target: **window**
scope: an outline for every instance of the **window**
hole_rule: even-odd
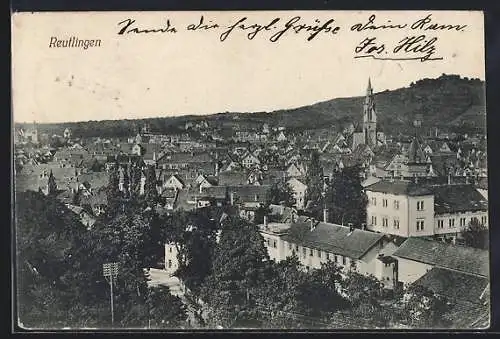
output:
[[[345,265],[346,265],[346,257],[344,256],[342,256],[342,264]]]
[[[424,228],[424,220],[418,220],[416,223],[417,231],[422,231]]]
[[[172,247],[169,247],[169,252],[172,253]]]
[[[323,257],[321,255],[321,251],[319,250],[317,250],[317,254],[318,258],[319,258]]]
[[[277,243],[275,239],[273,242],[273,247],[276,248],[277,248]]]
[[[481,223],[484,225],[488,224],[487,223],[487,216],[482,216],[481,219]]]
[[[307,251],[306,248],[303,248],[303,256],[305,259]]]
[[[298,253],[299,249],[299,246],[297,245],[295,247],[295,249]]]
[[[387,227],[388,225],[388,218],[384,217],[383,219],[382,217],[382,225],[383,227]]]
[[[288,246],[289,250],[292,250],[292,244],[290,243],[288,243]]]
[[[327,260],[330,260],[330,253],[326,253],[326,256]]]
[[[383,207],[387,207],[388,205],[388,200],[387,199],[383,199],[382,202]]]
[[[336,255],[334,255],[334,259],[335,263],[338,263],[338,256]]]
[[[449,219],[448,225],[449,223],[449,228],[453,228],[454,226],[454,219]]]
[[[460,218],[460,226],[466,226],[466,218]]]
[[[168,260],[168,268],[171,268],[172,267],[172,263],[171,260]]]
[[[374,197],[372,197],[371,200],[372,205],[375,206],[376,206],[376,198]]]
[[[372,216],[371,219],[371,221],[372,225],[376,226],[377,225],[376,216]]]
[[[310,256],[313,256],[313,249],[310,249]]]
[[[393,228],[395,229],[399,229],[399,221],[398,219],[394,219],[393,222]]]
[[[424,210],[424,201],[418,201],[417,204],[417,210],[420,211]]]
[[[437,225],[438,228],[443,228],[444,224],[444,220],[438,220]]]
[[[399,208],[399,201],[398,200],[394,200],[394,209],[398,210]]]

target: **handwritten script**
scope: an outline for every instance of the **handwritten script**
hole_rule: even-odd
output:
[[[421,62],[443,60],[443,56],[439,54],[439,32],[446,31],[459,33],[467,29],[467,24],[438,22],[430,14],[411,22],[394,22],[389,19],[381,19],[372,13],[365,21],[352,23],[348,26],[342,26],[333,18],[307,20],[298,15],[288,18],[276,17],[266,22],[256,22],[245,16],[235,19],[233,23],[223,25],[206,18],[202,15],[198,20],[183,27],[177,27],[171,19],[165,19],[162,25],[155,27],[148,27],[132,18],[127,18],[117,23],[117,32],[118,36],[167,34],[177,34],[181,32],[215,32],[218,36],[219,41],[223,42],[243,36],[246,40],[253,40],[257,38],[263,38],[273,43],[277,43],[293,35],[303,37],[305,42],[309,42],[322,38],[334,39],[340,34],[351,34],[357,42],[353,50],[353,58],[369,58],[379,60],[416,60]],[[384,31],[392,33],[386,35],[391,38],[383,41]]]

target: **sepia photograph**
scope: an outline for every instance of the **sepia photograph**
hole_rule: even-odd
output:
[[[209,330],[477,330],[490,328],[490,262],[485,78],[484,17],[481,11],[175,11],[169,12],[29,12],[12,14],[12,170],[13,296],[14,326],[23,331],[106,330],[176,331]]]

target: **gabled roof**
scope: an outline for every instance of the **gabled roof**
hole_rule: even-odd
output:
[[[446,297],[453,300],[457,299],[474,303],[478,303],[482,304],[480,297],[483,292],[488,285],[490,279],[486,278],[441,268],[435,267],[413,283],[416,285],[420,285],[429,289],[435,293]]]
[[[488,202],[478,190],[471,184],[462,184],[460,185],[444,185],[434,186],[431,188],[434,194],[434,210],[436,214],[447,213],[452,213],[470,211],[484,211],[488,209]]]
[[[241,171],[235,172],[237,171],[225,171],[219,173],[218,180],[220,186],[227,186],[246,185],[247,183],[248,177],[246,171],[245,172]]]
[[[349,227],[328,223],[314,221],[315,225],[314,229],[310,232],[310,220],[306,220],[292,225],[292,226],[302,230],[302,237],[294,236],[291,231],[281,239],[292,243],[299,244],[306,247],[318,249],[356,259],[362,259],[366,252],[367,252],[383,239],[383,234],[355,229],[351,232]]]
[[[408,163],[413,164],[421,164],[419,163],[425,164],[426,162],[426,156],[417,137],[414,137],[410,145],[408,152]]]
[[[439,267],[484,277],[489,277],[489,256],[488,251],[470,247],[448,244],[443,242],[428,240],[420,238],[410,237],[394,252],[394,256],[423,263]]]
[[[377,192],[388,193],[396,195],[421,196],[427,195],[431,195],[434,193],[428,188],[414,183],[409,181],[394,180],[394,181],[385,180],[381,180],[364,188],[368,191]]]

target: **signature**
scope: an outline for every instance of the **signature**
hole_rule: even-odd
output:
[[[420,60],[421,62],[437,60],[443,60],[443,57],[435,56],[436,52],[436,43],[439,39],[436,37],[428,37],[425,35],[418,35],[413,36],[408,36],[396,43],[394,47],[388,48],[385,43],[380,43],[373,37],[364,39],[355,49],[356,54],[353,58],[371,58],[379,60]]]

